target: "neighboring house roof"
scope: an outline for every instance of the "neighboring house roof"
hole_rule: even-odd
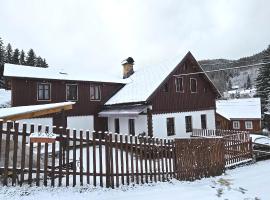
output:
[[[123,79],[120,76],[118,77],[114,75],[108,74],[106,72],[98,73],[81,73],[75,72],[77,73],[66,71],[68,70],[59,69],[51,67],[45,68],[28,66],[20,65],[9,64],[5,64],[4,69],[4,76],[9,77],[29,78],[40,79],[64,80],[83,81],[103,82],[120,83],[125,83],[129,80]]]
[[[59,112],[63,110],[68,110],[72,109],[72,105],[76,103],[74,102],[62,102],[58,103],[54,103],[38,105],[22,106],[6,108],[1,108],[0,111],[0,119],[3,119],[4,121],[11,120],[13,121],[23,119],[31,118],[49,114]]]
[[[261,119],[261,103],[260,98],[245,98],[241,99],[237,99],[221,100],[216,101],[216,112],[220,115],[224,117],[229,120],[234,119]]]
[[[195,59],[189,51],[185,56],[181,57],[181,61],[177,60],[176,62],[163,63],[160,65],[155,65],[149,66],[136,70],[134,74],[128,78],[130,81],[112,97],[104,105],[122,104],[129,103],[142,102],[146,102],[149,98],[158,88],[163,82],[178,66],[181,63],[190,55],[195,61]],[[210,82],[212,86],[217,92],[220,97],[220,93],[205,73],[205,78]],[[203,70],[197,61],[196,61],[199,67],[201,72],[203,72]]]

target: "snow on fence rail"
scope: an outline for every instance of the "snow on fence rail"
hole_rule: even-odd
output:
[[[252,147],[252,141],[249,135],[249,131],[228,130],[224,130],[218,129],[214,130],[204,129],[193,129],[192,136],[195,137],[202,137],[206,138],[217,137],[222,137],[224,141],[225,145],[225,160],[226,164],[225,167],[232,167],[243,163],[252,161],[253,156]]]
[[[221,139],[203,139],[199,138],[191,139],[182,139],[172,140],[116,134],[111,134],[99,132],[79,131],[53,127],[53,133],[57,135],[49,140],[42,133],[39,139],[37,133],[33,134],[35,129],[34,125],[30,125],[30,132],[27,132],[27,125],[23,123],[23,129],[19,130],[19,123],[8,122],[6,130],[3,127],[3,122],[0,121],[0,171],[1,177],[0,181],[5,185],[21,185],[26,184],[40,186],[63,186],[61,185],[71,186],[89,184],[94,186],[109,187],[119,187],[120,185],[139,184],[161,181],[166,181],[172,178],[176,178],[180,180],[192,180],[204,177],[219,175],[224,171],[224,145],[221,145]],[[47,125],[44,130],[39,124],[38,131],[45,130],[48,134],[50,129]],[[32,138],[28,136],[32,134]]]

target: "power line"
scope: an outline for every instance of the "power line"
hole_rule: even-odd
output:
[[[205,66],[218,65],[222,65],[233,64],[245,62],[250,62],[246,60],[240,60],[236,61],[238,60],[233,61],[229,60],[230,61],[226,61],[226,63],[222,63],[217,61],[216,63],[205,64],[201,64],[201,66]],[[270,58],[270,56],[265,56],[260,59]],[[227,60],[225,59],[219,59],[222,60]],[[205,61],[207,61],[206,59]]]
[[[198,72],[188,73],[186,74],[172,75],[177,77],[180,76],[185,76],[189,75],[202,74],[216,72],[220,71],[233,70],[238,69],[251,67],[255,66],[259,66],[263,65],[270,64],[270,62],[265,62],[267,63],[259,63],[250,65],[246,65],[237,67],[225,68],[221,69],[213,70]]]

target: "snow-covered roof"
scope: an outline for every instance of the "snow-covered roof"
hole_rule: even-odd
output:
[[[105,105],[121,104],[126,103],[145,102],[150,96],[159,86],[165,79],[176,67],[188,54],[192,54],[189,51],[187,54],[178,57],[173,61],[162,62],[161,64],[157,65],[153,65],[142,68],[135,70],[134,74],[128,78],[129,80],[127,84],[105,103]],[[213,87],[215,87],[207,75],[205,74],[208,81],[212,83]],[[219,94],[220,96],[220,92],[215,88]],[[199,66],[203,72],[203,70],[198,63]]]
[[[10,106],[11,98],[11,92],[10,90],[0,89],[0,108],[3,107],[8,107]]]
[[[38,105],[22,106],[6,108],[1,108],[0,111],[0,119],[2,119],[10,117],[17,115],[21,115],[30,113],[34,113],[34,112],[57,108],[72,105],[76,103],[74,102],[61,102],[59,103],[54,103]]]
[[[124,83],[128,82],[126,81],[128,80],[122,79],[119,75],[119,77],[105,72],[99,73],[92,72],[90,73],[81,73],[77,71],[76,73],[58,68],[49,67],[47,68],[34,67],[30,66],[19,65],[9,64],[5,64],[4,69],[4,76],[9,77],[33,78],[43,79],[64,80],[84,81],[103,82]]]
[[[222,116],[229,120],[232,119],[261,119],[261,103],[260,98],[244,98],[242,99],[238,99],[220,100],[216,101],[216,112]]]

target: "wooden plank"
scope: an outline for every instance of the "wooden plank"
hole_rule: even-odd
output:
[[[36,171],[37,169],[36,174],[36,186],[40,186],[40,161],[41,147],[41,143],[38,143],[37,146],[37,165],[36,163],[37,168]],[[41,132],[42,126],[40,125],[38,125],[38,132]]]
[[[13,186],[16,185],[17,171],[17,158],[18,142],[18,130],[19,124],[16,122],[14,125],[13,139],[14,143],[13,154],[13,164],[12,179],[12,184]]]
[[[173,164],[172,168],[173,172],[173,178],[176,178],[175,174],[176,176],[176,151],[175,144],[175,140],[173,140],[172,143],[172,163],[173,161],[172,165]]]
[[[7,186],[8,174],[9,157],[10,143],[10,141],[11,129],[13,125],[13,123],[9,121],[7,123],[6,141],[5,152],[5,156],[4,161],[5,159],[4,166],[4,174],[3,185],[6,186]]]
[[[9,120],[12,121],[16,121],[22,119],[28,119],[37,117],[54,113],[62,112],[64,110],[71,110],[73,105],[63,105],[65,106],[60,106],[56,108],[45,109],[36,111],[29,111],[25,113],[22,113],[11,115],[8,116],[3,118],[3,121],[6,122]]]
[[[166,138],[164,141],[165,155],[165,162],[166,176],[166,180],[168,180],[168,144]]]
[[[154,182],[157,182],[157,148],[156,139],[154,138],[152,138],[153,152],[153,166],[154,178]]]
[[[136,174],[136,184],[139,184],[139,157],[138,153],[139,155],[138,148],[138,138],[139,137],[135,136],[135,146],[134,144],[135,152],[135,157],[136,161],[135,159]]]
[[[160,142],[160,140],[158,139],[156,139],[157,151],[157,167],[158,181],[161,181],[161,173],[160,166],[161,152],[162,148],[159,146]]]
[[[70,177],[69,165],[70,161],[69,160],[70,155],[69,154],[70,150],[69,146],[70,148],[70,130],[68,127],[66,130],[66,146],[67,144],[66,149],[66,186],[69,186],[69,175]]]
[[[152,140],[149,136],[148,141],[148,154],[149,160],[148,158],[149,163],[149,167],[150,181],[152,184],[153,180],[153,171],[152,166],[153,168],[152,164],[153,158],[153,148],[151,140]]]
[[[51,164],[51,186],[54,187],[55,185],[55,143],[52,143],[52,157],[51,161],[52,159]]]
[[[119,187],[119,166],[118,151],[119,147],[118,146],[118,136],[119,135],[115,134],[115,163],[116,179],[116,187]]]
[[[110,174],[110,150],[109,141],[109,137],[107,133],[105,133],[105,139],[104,143],[105,147],[105,158],[106,174],[106,188],[109,188],[111,186],[110,183],[110,177],[111,179]]]
[[[102,153],[103,155],[102,146],[102,132],[99,131],[98,134],[98,138],[99,138],[98,142],[99,148],[99,166],[100,182],[100,186],[103,187],[103,157]]]
[[[161,153],[160,152],[161,158],[161,167],[162,181],[165,181],[165,177],[164,164],[164,152],[163,139],[160,139]]]
[[[133,136],[130,136],[130,151],[131,165],[131,182],[134,183],[134,161],[133,146]]]
[[[21,160],[21,171],[20,169],[21,174],[20,185],[21,187],[24,181],[24,175],[25,163],[25,159],[26,143],[27,126],[24,122],[22,132],[22,141],[21,146],[22,144]]]
[[[44,186],[47,186],[48,168],[48,143],[45,143],[45,147],[44,162]],[[47,133],[49,133],[49,126],[46,126],[45,129],[45,133],[49,134]]]
[[[109,134],[109,145],[110,149],[109,147],[110,153],[110,184],[111,188],[115,189],[114,188],[114,156],[113,149],[112,138],[112,134]]]
[[[32,183],[32,176],[33,160],[33,144],[34,143],[30,142],[29,155],[29,171],[28,180],[28,184],[31,185]],[[34,126],[32,123],[30,126],[30,134],[34,132]]]
[[[54,187],[55,185],[55,155],[56,157],[55,150],[55,143],[52,143],[52,148],[51,163],[51,174],[50,172],[51,176],[51,186]],[[53,133],[56,134],[57,134],[57,131],[56,126],[53,126]]]
[[[62,179],[63,175],[62,177],[63,160],[63,127],[59,127],[59,141],[60,139],[59,144],[59,168],[58,167],[59,171],[59,177],[58,186],[62,186]]]
[[[139,144],[140,148],[140,166],[141,180],[141,184],[144,184],[144,177],[143,168],[144,170],[143,165],[143,137],[142,137],[138,139],[140,140],[139,141],[140,145]]]
[[[120,135],[120,151],[121,165],[121,182],[123,186],[124,184],[124,161],[123,146],[123,137],[124,136]]]
[[[80,163],[80,184],[82,187],[83,183],[83,130],[80,130],[80,159],[79,157]]]
[[[93,144],[93,184],[96,188],[97,183],[96,185],[97,180],[96,169],[96,163],[97,165],[96,158],[96,132],[94,131],[92,132]]]
[[[73,166],[72,164],[73,170],[73,187],[77,186],[76,185],[76,167],[77,169],[76,162],[77,164],[76,155],[76,131],[77,130],[73,129]]]
[[[145,172],[144,170],[145,176],[145,182],[148,183],[148,171],[147,158],[148,160],[147,155],[148,157],[147,153],[148,153],[147,145],[146,141],[147,143],[147,137],[144,137],[143,140],[144,143],[143,144],[144,160],[144,162]]]
[[[126,154],[125,152],[126,158],[126,166],[125,164],[126,168],[126,182],[128,186],[130,182],[129,177],[129,146],[128,139],[128,135],[125,135],[125,148]]]
[[[90,144],[89,133],[90,135],[89,131],[86,131],[86,161],[87,167],[86,165],[87,180],[87,184],[90,184]]]
[[[173,175],[172,170],[172,141],[170,140],[168,140],[168,154],[169,160],[168,158],[169,162],[169,173],[171,179],[172,177],[172,173]]]

